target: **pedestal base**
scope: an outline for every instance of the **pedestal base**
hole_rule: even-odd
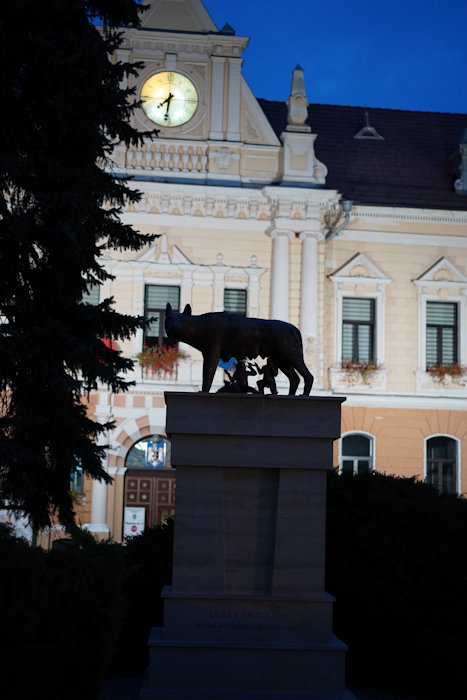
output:
[[[286,645],[282,644],[221,644],[209,645],[198,642],[169,642],[163,638],[162,629],[154,628],[149,641],[150,651],[150,662],[140,695],[141,700],[354,700],[354,696],[344,685],[344,658],[346,646],[334,636],[327,644]]]
[[[193,394],[167,394],[167,433],[172,439],[172,465],[178,468],[174,548],[173,587],[164,589],[164,629],[153,629],[150,640],[150,663],[140,696],[141,700],[352,700],[354,696],[345,687],[345,645],[332,634],[332,598],[324,591],[325,563],[326,473],[332,466],[333,440],[340,435],[340,405],[343,399],[302,397]]]

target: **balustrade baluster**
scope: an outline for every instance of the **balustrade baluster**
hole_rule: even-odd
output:
[[[141,164],[143,153],[141,147],[137,147],[136,152],[135,150],[136,163],[136,167],[137,169],[141,169]]]
[[[189,149],[189,147],[185,146],[184,146],[182,152],[182,171],[184,172],[188,172]]]
[[[161,170],[161,164],[160,166],[161,156],[160,147],[157,145],[155,145],[154,160],[154,169],[157,170]]]
[[[205,173],[207,172],[206,165],[207,167],[207,156],[205,148],[202,152],[200,160],[201,160],[201,165],[200,172]]]
[[[126,166],[129,170],[133,168],[133,162],[134,151],[134,147],[132,147],[127,149],[126,154]]]

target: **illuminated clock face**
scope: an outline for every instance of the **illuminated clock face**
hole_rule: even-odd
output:
[[[164,71],[152,75],[144,84],[141,91],[141,101],[143,110],[149,119],[159,125],[173,127],[181,125],[189,121],[195,113],[198,106],[198,92],[190,79],[179,73],[171,71]]]

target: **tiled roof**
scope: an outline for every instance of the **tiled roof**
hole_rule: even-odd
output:
[[[420,112],[313,104],[309,106],[308,122],[317,136],[315,147],[316,157],[329,168],[325,187],[338,190],[344,197],[357,203],[446,209],[467,210],[467,196],[456,194],[453,182],[459,176],[454,173],[451,158],[456,152],[467,124],[467,115],[459,114]],[[284,131],[287,121],[287,108],[285,103],[258,100],[278,137]],[[354,137],[366,124],[366,111],[370,124],[384,140],[355,139]]]

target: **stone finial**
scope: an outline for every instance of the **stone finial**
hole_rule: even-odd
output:
[[[169,251],[168,244],[168,238],[166,233],[162,233],[160,240],[159,255],[158,254],[157,262],[164,264],[170,264],[170,259],[168,249]]]
[[[288,117],[286,130],[291,131],[310,132],[312,128],[304,123],[308,117],[308,103],[305,90],[304,71],[298,63],[292,73],[292,80],[290,96],[287,101],[288,111]]]

